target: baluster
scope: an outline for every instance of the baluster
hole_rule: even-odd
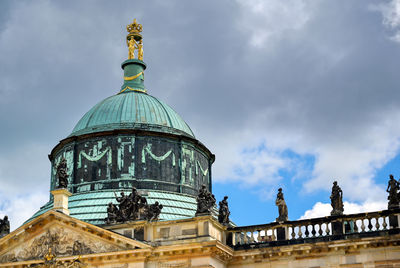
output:
[[[248,243],[252,243],[253,241],[253,232],[251,231],[249,232],[247,232],[248,242]]]
[[[253,243],[255,242],[254,233],[256,231],[250,231],[250,242]]]
[[[361,232],[365,232],[366,227],[364,223],[365,219],[362,219],[361,222]]]
[[[232,245],[235,246],[236,245],[237,237],[236,238],[237,234],[238,233],[233,232],[231,233],[232,235]]]
[[[384,230],[387,230],[387,225],[386,221],[387,217],[383,217],[382,216],[383,220],[382,226]]]
[[[272,241],[276,241],[275,230],[276,229],[272,228]]]
[[[306,225],[305,228],[305,235],[308,239],[310,233],[309,232],[308,227],[310,226]]]
[[[375,218],[376,222],[375,226],[377,231],[380,229],[379,218],[379,216]]]
[[[302,236],[302,231],[301,230],[302,226],[300,224],[298,234],[298,238],[300,238],[301,240]]]
[[[266,228],[264,231],[264,241],[267,242],[269,241],[268,235],[268,231]]]
[[[372,223],[372,219],[370,218],[368,218],[368,224],[369,222],[368,227],[368,231],[372,231],[372,227],[373,227]]]
[[[330,233],[329,223],[325,223],[326,227],[326,231],[325,231],[327,236],[331,234]]]
[[[292,239],[295,239],[296,235],[295,230],[296,226],[292,226],[292,234],[291,232]]]
[[[323,235],[322,225],[324,224],[318,224],[319,229],[318,233],[320,237],[321,236]]]
[[[315,225],[313,223],[312,225],[312,229],[311,233],[314,238],[316,235]]]
[[[267,242],[269,241],[268,233],[268,229],[264,229],[264,241]]]
[[[359,229],[358,226],[358,219],[355,219],[354,222],[354,232],[357,233],[360,231],[357,229]]]
[[[241,238],[242,244],[247,244],[247,236],[246,232],[242,232],[244,233],[241,233]]]

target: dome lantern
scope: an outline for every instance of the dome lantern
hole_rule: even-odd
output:
[[[132,24],[127,25],[128,34],[126,38],[129,53],[128,54],[128,59],[122,63],[122,68],[124,71],[124,82],[119,93],[134,91],[146,93],[147,92],[144,85],[144,70],[146,69],[146,65],[143,61],[143,44],[141,32],[142,30],[142,25],[138,23],[135,18]],[[137,58],[135,58],[135,53],[136,51]]]

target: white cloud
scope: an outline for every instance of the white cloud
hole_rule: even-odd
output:
[[[252,46],[257,47],[263,47],[269,41],[275,41],[285,34],[290,34],[290,31],[301,29],[308,20],[312,11],[312,5],[315,5],[317,1],[292,0],[288,1],[270,0],[237,0],[241,8],[241,15],[237,21],[237,25],[239,29],[250,36],[249,41]]]
[[[0,215],[8,215],[12,231],[17,228],[25,221],[33,215],[43,205],[49,200],[49,187],[50,181],[49,177],[50,169],[50,162],[45,158],[49,149],[45,145],[32,143],[21,142],[13,151],[2,151],[0,154],[0,179],[2,187],[0,191]]]
[[[344,214],[353,214],[365,212],[370,212],[382,210],[387,209],[387,202],[365,202],[360,204],[344,201],[343,206],[344,204]],[[326,203],[317,202],[312,209],[306,211],[299,219],[306,219],[322,217],[329,216],[331,212],[332,208],[330,204]]]
[[[42,192],[37,192],[29,194],[23,195],[19,195],[10,199],[2,200],[1,208],[4,208],[0,210],[0,215],[2,216],[7,215],[9,219],[10,223],[10,227],[11,231],[19,227],[20,226],[33,215],[34,212],[38,211],[40,207],[44,205],[48,200],[49,196],[48,193]]]
[[[400,0],[391,0],[390,2],[378,4],[379,5],[371,5],[371,10],[376,10],[381,12],[383,17],[383,25],[385,26],[393,32],[391,39],[396,42],[400,42]]]

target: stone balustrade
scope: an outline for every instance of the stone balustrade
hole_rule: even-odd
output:
[[[250,246],[250,247],[261,246],[268,246],[289,244],[307,242],[311,239],[323,241],[331,240],[344,239],[356,235],[363,236],[382,235],[382,232],[393,233],[399,233],[400,209],[388,210],[373,212],[336,216],[331,216],[293,221],[279,222],[275,222],[268,224],[239,227],[234,227],[227,230],[228,244],[235,247]]]

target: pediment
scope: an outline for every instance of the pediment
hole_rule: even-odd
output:
[[[80,256],[90,254],[95,254],[149,248],[150,246],[143,243],[106,230],[101,228],[54,211],[51,211],[44,214],[30,223],[27,223],[8,235],[0,239],[0,263],[14,262],[34,260],[43,260],[51,248],[51,254],[57,257],[76,256]]]

